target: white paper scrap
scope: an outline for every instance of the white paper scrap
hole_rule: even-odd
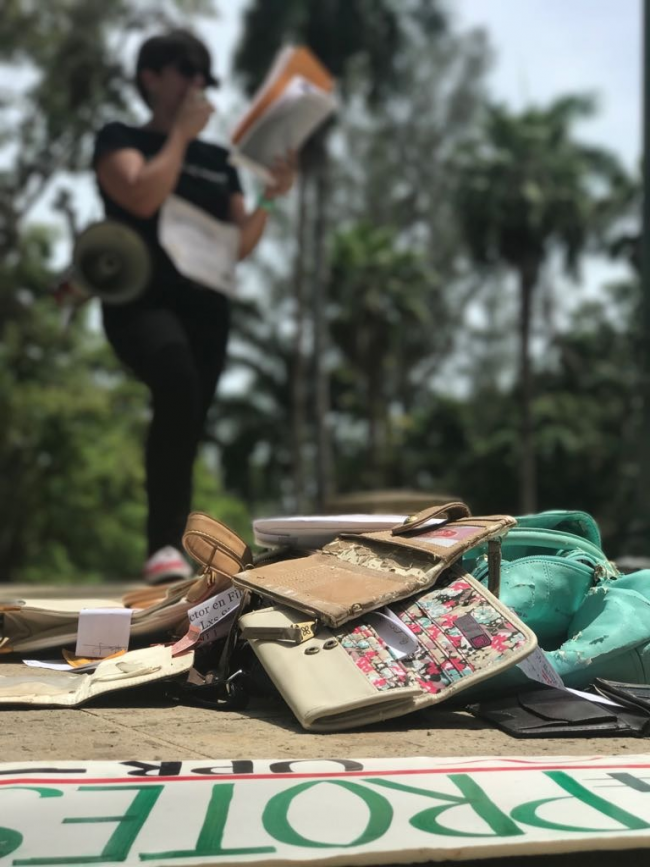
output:
[[[580,697],[595,703],[613,706],[616,707],[624,707],[624,706],[603,696],[585,692],[567,687],[567,691],[568,691]]]
[[[389,608],[385,608],[381,611],[375,611],[369,616],[372,620],[372,626],[378,635],[386,644],[397,659],[402,659],[410,656],[417,651],[419,644],[416,638],[409,628]]]
[[[51,661],[31,659],[24,659],[23,663],[29,667],[40,668],[59,671],[69,671],[73,670],[73,667],[67,663],[63,663],[56,661]]]
[[[41,668],[50,670],[80,672],[80,673],[92,671],[100,664],[100,659],[94,662],[85,664],[81,666],[73,666],[67,663],[56,660],[46,660],[24,659],[23,663],[30,667]]]
[[[80,610],[75,655],[87,658],[102,658],[119,652],[128,650],[131,627],[132,610],[127,608],[104,608],[92,609]]]
[[[240,230],[235,224],[224,223],[180,197],[173,195],[167,198],[160,212],[158,233],[160,243],[180,273],[206,287],[232,296],[236,292],[235,269],[239,256]]]
[[[226,636],[232,627],[235,617],[235,612],[234,610],[216,624],[201,633],[200,638],[200,644],[206,644],[217,640]]]

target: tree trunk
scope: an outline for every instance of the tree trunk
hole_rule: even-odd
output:
[[[532,313],[532,298],[539,271],[539,265],[535,262],[523,264],[519,272],[520,288],[520,366],[521,414],[519,472],[519,508],[521,515],[535,512],[537,508],[537,487],[534,427],[532,414],[533,394],[533,385],[530,354],[530,340]]]
[[[295,327],[291,391],[292,395],[292,473],[295,511],[300,514],[304,510],[305,490],[304,463],[305,395],[305,351],[304,347],[305,331],[305,266],[307,251],[307,197],[309,178],[309,173],[301,173],[298,180],[298,212],[297,245],[294,267],[293,282],[295,309],[294,314]]]
[[[329,380],[326,358],[328,349],[327,288],[329,274],[326,239],[327,229],[327,204],[329,200],[329,164],[327,146],[323,143],[316,170],[316,193],[314,231],[314,354],[315,386],[316,456],[316,505],[319,511],[323,509],[332,491],[330,440],[329,433],[329,411],[330,407]]]

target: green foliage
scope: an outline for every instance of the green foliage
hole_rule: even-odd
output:
[[[575,278],[580,258],[594,239],[602,236],[616,215],[616,205],[620,203],[620,188],[626,186],[625,174],[615,156],[602,149],[584,145],[576,139],[574,131],[577,121],[592,114],[595,109],[595,100],[584,96],[566,96],[556,100],[545,109],[529,108],[518,114],[494,105],[487,109],[484,127],[472,142],[463,149],[459,157],[461,169],[457,189],[457,204],[466,242],[476,265],[499,269],[506,265],[515,272],[519,285],[520,302],[519,331],[520,443],[520,511],[533,511],[537,508],[536,443],[537,426],[534,416],[534,384],[531,368],[530,337],[534,313],[533,300],[545,266],[554,252],[562,252],[567,272]]]
[[[462,170],[458,187],[458,203],[470,249],[476,260],[482,263],[506,263],[518,270],[530,263],[540,265],[554,245],[564,252],[567,267],[573,275],[589,238],[601,228],[600,217],[609,215],[606,205],[610,199],[612,185],[623,182],[624,174],[616,157],[603,149],[587,146],[577,141],[574,135],[575,123],[595,112],[595,100],[585,96],[565,96],[543,109],[531,108],[516,114],[501,106],[492,106],[487,110],[484,129],[474,142],[465,147],[458,159]]]
[[[5,265],[0,272],[0,296],[3,310],[13,313],[3,318],[0,348],[0,404],[3,418],[11,421],[0,432],[0,561],[3,579],[67,573],[67,577],[95,577],[134,567],[135,555],[131,525],[141,522],[142,509],[136,506],[141,479],[140,458],[135,444],[142,431],[141,396],[117,374],[107,350],[77,321],[69,331],[63,331],[57,309],[45,292],[51,277],[45,265],[49,252],[49,237],[42,230],[24,234],[14,266]],[[115,474],[116,457],[123,471]]]
[[[334,237],[331,265],[329,326],[333,344],[341,354],[334,384],[334,411],[368,419],[367,460],[361,482],[383,487],[390,483],[405,483],[394,465],[394,456],[400,453],[399,419],[411,402],[414,390],[422,384],[413,381],[413,359],[423,358],[432,352],[430,336],[435,326],[445,322],[446,313],[437,278],[421,256],[408,249],[400,249],[395,233],[389,229],[361,223]]]

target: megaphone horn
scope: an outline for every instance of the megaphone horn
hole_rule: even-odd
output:
[[[127,303],[134,300],[145,291],[151,276],[151,258],[145,242],[133,229],[117,221],[105,220],[91,225],[80,234],[75,244],[73,254],[73,281],[87,294],[99,297],[104,303],[114,305]]]

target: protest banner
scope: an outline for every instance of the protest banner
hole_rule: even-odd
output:
[[[619,757],[505,758],[434,758],[315,760],[228,760],[29,763],[0,765],[0,857],[3,867],[80,864],[183,865],[401,863],[601,849],[640,848],[650,845],[650,756]]]

